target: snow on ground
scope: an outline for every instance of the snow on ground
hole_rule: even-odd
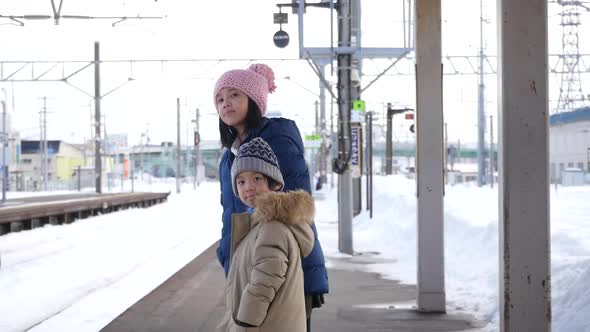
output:
[[[127,308],[164,281],[218,239],[221,225],[218,186],[217,182],[204,182],[194,191],[191,183],[183,185],[182,194],[175,194],[174,180],[162,183],[136,184],[136,190],[172,192],[168,202],[146,209],[134,209],[78,221],[70,225],[52,226],[0,237],[0,253],[3,257],[0,272],[0,331],[98,331]],[[498,209],[497,188],[458,185],[446,187],[445,206],[445,260],[447,305],[449,312],[466,312],[488,322],[485,331],[498,331]],[[588,239],[590,235],[590,187],[551,187],[552,289],[553,331],[590,331],[590,244]],[[402,176],[374,177],[374,208],[373,219],[365,209],[353,222],[355,251],[361,254],[379,252],[376,264],[337,267],[360,269],[380,273],[384,276],[412,284],[416,283],[416,213],[415,182]],[[328,264],[334,266],[336,260],[330,259],[343,256],[338,250],[336,191],[329,184],[315,194],[317,207],[316,222]]]
[[[11,233],[0,237],[0,252],[2,256],[2,266],[0,270],[0,331],[98,331],[139,299],[156,287],[215,242],[219,236],[220,215],[219,194],[210,195],[219,190],[219,184],[212,182],[202,183],[197,192],[187,185],[180,195],[172,194],[167,203],[154,206],[148,209],[133,209],[77,221],[71,225],[51,226],[19,233]],[[169,191],[172,187],[161,184],[153,188]]]

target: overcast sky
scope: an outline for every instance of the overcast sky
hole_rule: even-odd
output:
[[[210,61],[216,59],[285,59],[285,61],[267,61],[273,68],[277,77],[277,92],[269,97],[269,109],[296,120],[305,134],[313,130],[314,108],[319,82],[307,63],[297,59],[297,16],[289,14],[289,23],[282,28],[291,35],[291,43],[286,49],[277,49],[272,42],[272,35],[280,28],[272,22],[272,14],[278,12],[275,1],[264,1],[116,0],[63,0],[62,15],[121,16],[163,16],[161,20],[126,21],[111,27],[113,21],[63,20],[55,27],[52,20],[28,21],[21,27],[6,19],[0,20],[1,60],[93,60],[93,41],[100,41],[102,59],[138,60],[143,59],[210,59],[206,61],[171,64],[150,63],[120,64],[104,63],[101,71],[103,95],[130,79],[135,79],[103,98],[102,112],[106,115],[107,133],[128,133],[130,144],[138,143],[142,132],[148,130],[152,143],[176,140],[176,98],[180,98],[182,110],[182,138],[184,143],[192,130],[191,120],[197,107],[201,110],[201,130],[203,139],[217,139],[216,118],[211,95],[215,80],[224,70],[248,67],[248,61]],[[37,139],[39,135],[39,115],[45,95],[48,112],[48,138],[79,142],[91,135],[90,108],[94,106],[88,94],[93,94],[93,69],[89,68],[70,79],[72,86],[62,83],[0,83],[9,96],[9,111],[14,117],[14,126],[20,130],[23,137]],[[476,142],[477,104],[477,77],[473,75],[445,76],[444,88],[445,120],[448,124],[450,141]],[[450,55],[476,55],[479,47],[479,1],[448,0],[443,2],[443,53]],[[362,46],[401,47],[402,28],[399,1],[363,0],[362,19]],[[415,85],[412,76],[385,76],[363,94],[368,109],[381,113],[386,102],[414,108],[415,102]],[[329,46],[330,21],[329,11],[325,9],[308,9],[306,16],[305,46]],[[3,0],[0,9],[2,15],[51,14],[51,0]],[[485,43],[489,54],[496,55],[495,2],[484,1],[486,23],[484,27]],[[561,52],[561,31],[555,5],[550,5],[550,53]],[[390,64],[391,60],[366,60],[363,65],[365,85]],[[486,77],[488,115],[496,115],[495,97],[496,89],[495,76]],[[397,140],[412,139],[408,123],[398,120],[395,125]],[[583,30],[580,37],[581,53],[589,53],[585,44]],[[557,76],[551,76],[551,91],[558,89]],[[28,67],[17,74],[21,78],[29,76],[32,69]],[[61,77],[61,70],[53,70],[45,77]],[[16,71],[17,65],[5,65],[4,72]],[[35,67],[36,74],[49,67]],[[81,65],[77,64],[67,68],[73,70]],[[11,101],[14,90],[14,109]]]

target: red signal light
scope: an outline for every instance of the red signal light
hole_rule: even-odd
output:
[[[414,113],[405,113],[405,115],[404,115],[406,120],[413,120],[414,118]]]

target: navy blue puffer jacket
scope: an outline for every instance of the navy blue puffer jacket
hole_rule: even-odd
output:
[[[250,129],[244,143],[256,137],[261,137],[270,145],[277,157],[285,183],[284,191],[303,189],[311,193],[309,172],[304,157],[304,149],[300,133],[294,121],[282,118],[264,118],[261,128]],[[217,256],[219,261],[224,268],[227,277],[229,267],[230,246],[231,238],[231,213],[245,212],[248,207],[242,203],[239,197],[235,196],[232,189],[231,167],[235,157],[230,149],[226,149],[222,157],[219,168],[219,172],[221,188],[221,203],[223,207],[223,220],[222,235],[219,247],[217,249]],[[303,259],[304,283],[305,294],[323,294],[328,293],[328,279],[323,252],[317,236],[316,224],[312,225],[315,236],[315,242],[314,247],[310,255]]]

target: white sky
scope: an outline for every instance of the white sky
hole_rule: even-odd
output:
[[[289,14],[290,23],[282,28],[291,35],[291,44],[285,49],[277,49],[270,39],[279,26],[272,23],[272,14],[277,12],[276,1],[244,1],[136,0],[116,1],[64,0],[62,14],[129,16],[165,16],[164,20],[123,22],[113,28],[110,21],[75,21],[63,19],[58,27],[50,21],[26,21],[24,28],[8,24],[8,20],[0,21],[1,60],[93,60],[93,41],[101,41],[101,56],[103,60],[114,59],[297,59],[297,17]],[[149,131],[152,143],[176,140],[176,97],[181,98],[183,143],[188,140],[195,108],[199,107],[203,116],[201,130],[203,139],[218,139],[217,122],[211,95],[215,79],[226,69],[247,67],[247,62],[218,63],[209,61],[190,64],[169,65],[149,64],[104,64],[102,68],[102,94],[106,93],[132,77],[136,79],[104,98],[102,106],[108,133],[128,133],[130,145],[139,142],[141,132]],[[43,106],[42,98],[47,95],[49,138],[79,142],[90,136],[90,97],[65,83],[15,83],[14,88],[14,109],[9,101],[9,111],[14,118],[14,126],[21,131],[23,137],[37,139],[39,135],[39,112]],[[318,98],[300,86],[317,93],[319,83],[306,61],[281,62],[267,62],[274,68],[277,78],[278,91],[269,97],[269,110],[281,110],[284,116],[295,119],[305,134],[313,130],[314,101]],[[446,76],[444,84],[445,120],[448,124],[449,141],[476,142],[477,106],[477,77],[473,75]],[[476,55],[479,47],[479,1],[448,0],[443,2],[443,55]],[[401,47],[400,1],[372,0],[362,2],[363,46]],[[384,77],[362,95],[370,111],[382,112],[384,103],[415,107],[415,84],[411,76]],[[309,8],[306,17],[306,46],[329,46],[329,10]],[[51,14],[50,0],[4,0],[0,6],[1,15]],[[484,15],[488,23],[483,28],[489,54],[496,54],[495,2],[485,0]],[[561,30],[555,4],[550,4],[549,38],[551,54],[561,52]],[[366,60],[363,66],[365,73],[364,86],[389,65],[390,60]],[[88,93],[93,93],[93,69],[88,69],[71,79],[71,83]],[[486,113],[496,116],[495,98],[496,88],[495,75],[486,78],[487,94]],[[395,140],[413,140],[408,123],[400,119],[394,124]],[[590,53],[585,23],[589,16],[583,12],[579,52]],[[551,101],[556,102],[560,76],[550,75]],[[13,84],[3,83],[0,87],[5,88],[11,100]],[[29,67],[18,75],[31,72]],[[293,81],[281,79],[289,75]],[[16,68],[7,66],[5,72]]]
[[[180,195],[175,194],[173,178],[166,182],[136,183],[136,188],[155,191],[173,191],[168,202],[146,209],[134,209],[82,220],[69,225],[53,226],[0,236],[0,252],[2,259],[0,274],[0,329],[4,332],[21,331],[44,321],[29,331],[98,331],[134,303],[159,285],[218,239],[221,226],[218,196],[209,194],[218,191],[218,182],[204,182],[196,191],[187,183]],[[490,323],[481,331],[498,331],[498,265],[498,231],[497,188],[458,185],[446,187],[445,206],[445,272],[447,307],[449,312],[465,312]],[[376,176],[374,180],[374,215],[372,220],[365,210],[353,220],[354,250],[358,252],[379,252],[374,264],[344,264],[338,248],[336,191],[328,185],[316,194],[316,223],[328,265],[345,269],[365,269],[405,283],[416,284],[416,213],[415,182],[399,175],[386,177]],[[551,187],[551,242],[553,331],[576,332],[590,330],[590,291],[586,285],[590,268],[590,204],[590,187]],[[406,307],[415,303],[391,304]]]

